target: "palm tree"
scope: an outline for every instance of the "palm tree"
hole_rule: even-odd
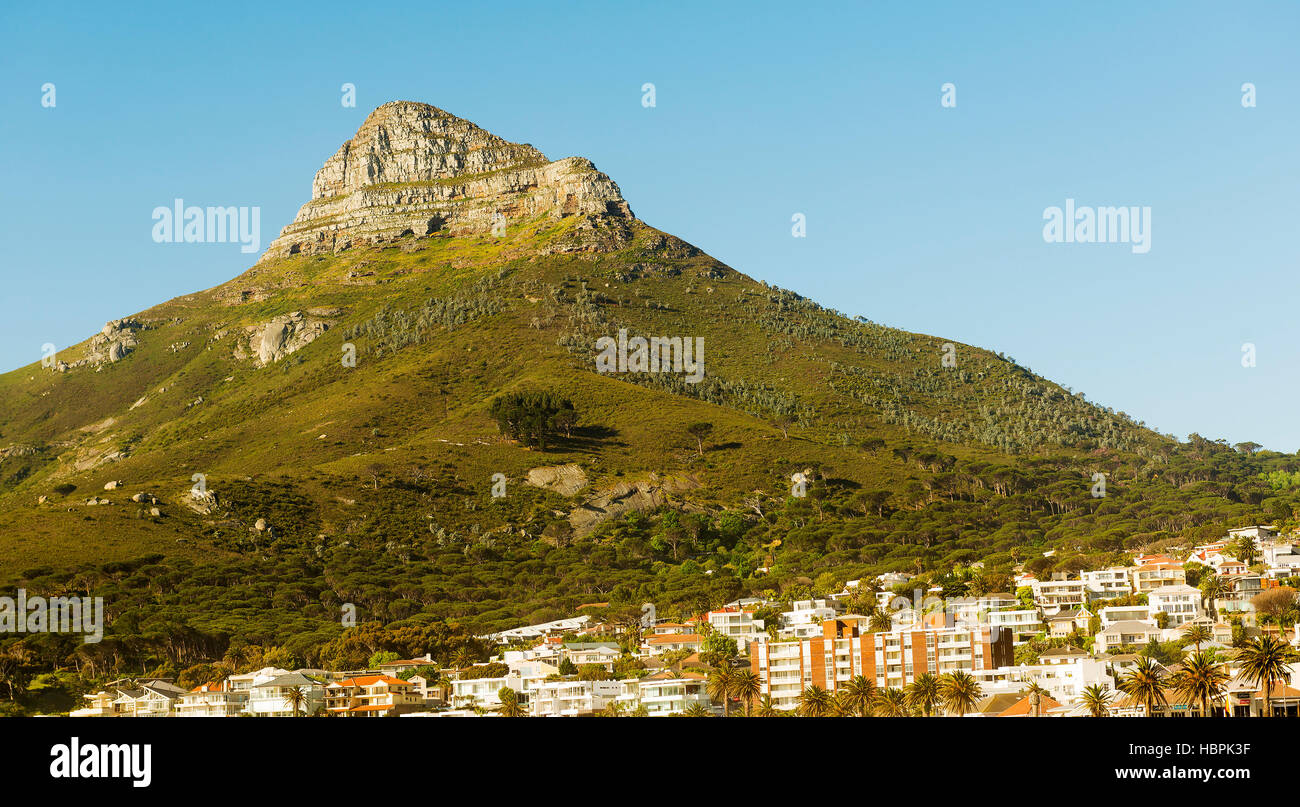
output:
[[[1217,599],[1228,591],[1229,586],[1225,580],[1216,574],[1210,573],[1203,577],[1199,585],[1203,601],[1208,603],[1207,612],[1212,618],[1218,618],[1214,604]]]
[[[877,714],[884,717],[911,717],[914,713],[904,690],[897,688],[886,688],[878,691],[874,709]]]
[[[237,673],[242,665],[247,663],[249,656],[247,648],[242,645],[232,645],[228,649],[224,656],[223,661],[232,671]]]
[[[711,698],[721,701],[723,706],[723,717],[729,717],[730,696],[734,687],[733,680],[733,673],[727,667],[717,667],[710,672],[707,681],[707,689]]]
[[[955,711],[960,715],[964,715],[974,709],[982,694],[981,688],[977,681],[968,673],[964,671],[958,671],[942,676],[940,680],[940,690],[942,702],[946,708]]]
[[[741,670],[733,674],[730,694],[738,698],[744,703],[746,716],[751,716],[754,700],[760,696],[762,691],[762,682],[758,675],[751,670]]]
[[[764,717],[774,717],[779,715],[780,711],[775,708],[770,695],[762,695],[759,701],[759,705],[757,711],[757,716]]]
[[[857,716],[854,706],[849,696],[843,690],[838,690],[832,695],[829,715],[836,717],[852,717]]]
[[[1196,650],[1196,654],[1200,656],[1201,650],[1200,646],[1202,642],[1208,642],[1212,640],[1212,633],[1204,624],[1189,623],[1184,627],[1183,634],[1183,640],[1194,643]]]
[[[876,684],[864,676],[858,675],[851,678],[840,692],[855,715],[862,716],[867,716],[870,712],[877,693]]]
[[[1119,689],[1143,705],[1146,709],[1148,716],[1154,716],[1156,706],[1167,706],[1167,701],[1162,669],[1158,662],[1146,656],[1141,656],[1133,669],[1123,675],[1119,683]]]
[[[627,703],[614,700],[609,702],[601,714],[601,716],[610,717],[618,717],[623,715]]]
[[[461,647],[452,655],[451,660],[452,666],[459,670],[472,666],[476,659],[475,655],[467,648]]]
[[[825,717],[831,712],[832,700],[830,693],[822,687],[814,684],[805,689],[799,696],[799,714],[806,717]]]
[[[1254,682],[1263,690],[1265,703],[1264,716],[1272,716],[1271,691],[1273,682],[1280,679],[1286,680],[1290,672],[1291,664],[1297,660],[1296,651],[1276,637],[1266,635],[1246,641],[1245,645],[1236,650],[1235,656],[1241,665],[1241,675]]]
[[[682,714],[688,717],[708,717],[712,716],[712,712],[708,709],[699,703],[691,703]]]
[[[293,712],[294,717],[299,717],[305,708],[308,701],[308,692],[302,687],[291,687],[284,692],[284,702]]]
[[[1197,699],[1200,703],[1202,716],[1209,717],[1209,702],[1222,698],[1226,691],[1226,685],[1230,677],[1224,665],[1217,663],[1205,654],[1198,652],[1190,658],[1183,661],[1181,668],[1172,679],[1176,693],[1187,697]]]
[[[1109,704],[1113,694],[1098,683],[1084,689],[1081,699],[1092,717],[1103,717],[1107,716]]]
[[[928,717],[932,715],[937,707],[941,705],[943,700],[940,688],[940,681],[934,674],[926,673],[916,677],[912,684],[905,687],[905,691],[910,706],[921,711],[924,716]]]

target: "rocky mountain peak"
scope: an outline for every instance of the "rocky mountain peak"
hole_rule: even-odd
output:
[[[398,100],[378,107],[314,176],[311,199],[300,210],[295,219],[268,248],[262,260],[300,253],[334,252],[361,244],[381,243],[405,236],[425,236],[443,232],[455,235],[493,231],[493,226],[544,215],[556,218],[575,216],[627,219],[634,217],[615,183],[586,159],[573,157],[553,162],[531,145],[512,143],[432,105]]]

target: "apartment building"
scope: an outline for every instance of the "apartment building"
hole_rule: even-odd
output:
[[[1131,593],[1130,569],[1123,567],[1113,567],[1108,569],[1083,572],[1081,578],[1085,585],[1091,599],[1114,599],[1125,596]]]
[[[781,614],[782,621],[779,634],[782,639],[795,638],[800,639],[820,635],[822,622],[834,618],[844,608],[843,604],[831,599],[820,599],[793,601],[791,610]]]
[[[1089,598],[1084,580],[1035,580],[1030,584],[1035,604],[1047,616],[1052,616],[1060,611],[1085,605]]]
[[[617,700],[622,691],[622,682],[612,680],[604,681],[561,680],[538,683],[530,697],[530,706],[532,714],[539,717],[554,717],[590,715],[605,709],[610,702]]]
[[[625,711],[630,712],[640,707],[644,707],[648,716],[666,716],[683,713],[694,704],[711,710],[711,700],[708,694],[705,676],[692,672],[676,672],[666,669],[641,679],[633,679],[620,682],[621,690],[617,700],[622,703]],[[763,646],[756,642],[751,648]]]
[[[1147,594],[1161,587],[1173,585],[1186,585],[1186,577],[1181,563],[1171,560],[1167,561],[1159,561],[1136,567],[1130,570],[1133,594]]]
[[[1046,689],[1052,698],[1062,704],[1069,705],[1075,703],[1089,686],[1098,685],[1107,690],[1114,690],[1114,680],[1108,673],[1104,662],[1092,659],[1085,654],[1065,660],[1058,659],[1033,665],[1009,666],[972,673],[980,683],[983,691],[987,695],[1022,692],[1031,681]]]
[[[1148,593],[1148,605],[1152,618],[1162,612],[1168,615],[1168,628],[1176,628],[1196,619],[1202,615],[1201,603],[1202,595],[1198,589],[1185,585],[1172,585],[1159,588]]]
[[[1011,632],[1014,644],[1021,644],[1037,635],[1045,632],[1046,628],[1037,609],[1013,609],[1015,610],[993,611],[985,615],[985,620],[990,627]]]
[[[799,693],[813,684],[833,691],[856,675],[866,676],[880,687],[903,687],[925,672],[938,675],[959,671],[969,672],[1013,664],[1013,643],[1010,631],[983,626],[940,628],[915,627],[879,633],[864,632],[867,626],[863,616],[823,621],[822,635],[794,641],[757,643],[750,647],[751,667],[763,683],[762,693],[771,697],[775,708],[790,709],[797,707]]]
[[[1155,622],[1151,620],[1151,609],[1145,605],[1134,605],[1132,606],[1109,606],[1099,609],[1098,614],[1101,620],[1103,629],[1111,626],[1116,623],[1129,621],[1146,622],[1154,626]]]

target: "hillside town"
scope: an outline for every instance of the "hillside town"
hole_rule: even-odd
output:
[[[1222,540],[1181,553],[1134,554],[1130,565],[1038,578],[1024,570],[1014,577],[1012,591],[946,598],[941,587],[909,588],[913,576],[899,572],[849,582],[837,593],[788,603],[760,597],[739,600],[680,621],[656,619],[651,603],[637,624],[601,620],[608,603],[587,604],[580,615],[480,637],[498,648],[492,660],[441,666],[431,656],[403,659],[377,653],[371,669],[344,671],[264,667],[184,689],[165,679],[116,681],[89,695],[76,717],[186,717],[695,716],[718,715],[1056,717],[1089,716],[1300,716],[1300,624],[1295,623],[1300,551],[1268,525],[1233,529]]]

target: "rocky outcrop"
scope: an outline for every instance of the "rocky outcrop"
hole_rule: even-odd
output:
[[[70,364],[59,361],[50,368],[62,373],[71,368],[87,366],[97,367],[106,363],[114,363],[121,360],[135,349],[140,344],[136,333],[144,328],[143,324],[135,318],[125,318],[107,322],[100,332],[91,338],[86,353],[81,359]]]
[[[245,329],[249,336],[247,353],[241,344],[236,351],[236,357],[240,359],[253,358],[259,366],[265,366],[273,363],[309,344],[330,328],[330,322],[296,311],[274,318],[265,324],[249,326]]]
[[[644,511],[653,510],[667,503],[669,494],[686,492],[700,487],[699,481],[691,476],[673,476],[663,477],[654,473],[649,473],[637,478],[623,481],[588,498],[567,517],[575,536],[582,537],[589,534],[603,521],[621,516],[635,510]]]
[[[627,242],[626,223],[634,217],[616,184],[585,158],[572,157],[552,162],[530,145],[512,143],[431,105],[401,101],[385,104],[371,113],[353,138],[322,166],[313,181],[312,198],[267,249],[262,261],[299,253],[330,253],[353,246],[387,242],[404,236],[453,235],[493,232],[493,226],[545,215],[554,218],[581,216],[599,237],[590,235],[575,248],[604,250]],[[619,220],[624,227],[601,227],[602,220]]]
[[[567,464],[558,466],[549,466],[533,468],[528,471],[525,480],[529,485],[550,490],[564,496],[570,496],[576,493],[588,484],[587,476],[577,464]]]

